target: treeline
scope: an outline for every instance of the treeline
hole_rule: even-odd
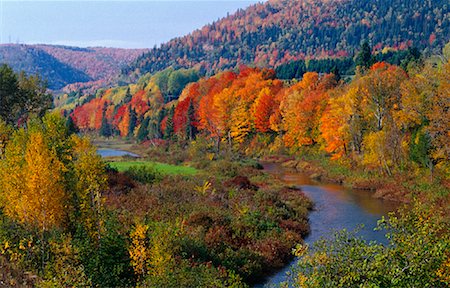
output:
[[[431,1],[415,0],[339,1],[321,1],[300,0],[296,1],[268,1],[254,5],[193,32],[185,37],[177,38],[150,51],[137,59],[134,63],[121,72],[132,79],[147,72],[154,73],[171,66],[175,68],[201,66],[208,72],[216,72],[235,68],[243,64],[265,67],[275,67],[288,62],[305,59],[339,58],[352,56],[364,40],[368,39],[377,52],[388,46],[395,50],[406,50],[409,46],[436,51],[449,41],[449,6],[446,0]]]
[[[365,60],[360,58],[352,57],[341,58],[323,59],[299,60],[280,65],[275,68],[277,78],[286,80],[293,79],[301,79],[304,73],[308,72],[329,73],[335,74],[338,78],[340,80],[341,75],[354,75],[356,66],[365,65],[365,62],[371,63],[382,62],[386,62],[394,65],[401,66],[405,71],[410,62],[417,62],[423,57],[417,48],[409,48],[406,50],[396,51],[385,49],[385,51],[372,55],[372,50],[366,41],[361,48],[359,55],[367,53],[369,58]]]
[[[141,78],[136,84],[97,91],[96,95],[80,95],[76,93],[66,95],[62,103],[67,103],[59,107],[65,112],[74,109],[69,119],[74,121],[78,128],[85,130],[98,130],[102,136],[107,137],[117,135],[124,137],[138,137],[141,141],[150,138],[159,138],[163,137],[162,121],[171,113],[171,109],[165,104],[179,98],[180,94],[187,84],[199,80],[199,72],[194,69],[184,69],[176,70],[169,68],[153,75],[148,74]]]
[[[136,92],[129,102],[116,105],[105,97],[95,99],[75,109],[71,116],[80,128],[101,130],[104,121],[119,131],[122,136],[135,136],[141,141],[155,139],[177,140],[182,141],[195,138],[197,133],[214,140],[219,151],[221,144],[247,151],[256,151],[259,146],[267,146],[269,151],[284,149],[296,150],[302,147],[319,147],[336,159],[355,162],[367,168],[390,174],[399,169],[406,169],[411,164],[427,167],[431,170],[437,165],[448,165],[448,144],[448,88],[449,62],[437,64],[422,60],[410,62],[407,71],[398,66],[380,62],[374,63],[369,50],[369,55],[360,54],[361,65],[352,81],[344,83],[334,74],[305,73],[301,81],[288,86],[276,78],[273,70],[243,67],[237,72],[224,72],[188,85],[183,91],[178,101],[165,104],[158,86],[151,81],[144,87],[133,86]]]
[[[20,71],[24,71],[28,74],[38,74],[47,81],[48,87],[53,90],[60,90],[64,88],[71,90],[74,88],[86,87],[90,85],[97,87],[103,87],[110,83],[120,72],[121,67],[130,63],[143,53],[149,50],[143,49],[90,48],[82,48],[65,46],[49,45],[4,44],[0,46],[0,64],[4,63],[12,67],[16,72]]]

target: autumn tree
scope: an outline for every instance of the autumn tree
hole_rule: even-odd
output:
[[[97,149],[86,139],[82,139],[76,136],[72,136],[73,146],[73,170],[76,181],[74,189],[74,199],[76,218],[82,225],[92,239],[100,239],[102,232],[102,226],[103,198],[102,193],[106,190],[107,180],[105,170],[105,166],[101,158],[97,153]]]
[[[299,147],[303,145],[311,145],[318,142],[320,134],[319,131],[320,119],[327,105],[328,97],[326,92],[329,87],[322,85],[328,81],[326,78],[320,79],[318,74],[313,72],[309,72],[304,74],[302,81],[290,88],[288,94],[281,104],[283,117],[284,141],[288,147]]]
[[[49,148],[47,143],[42,133],[38,132],[33,132],[26,136],[24,130],[20,130],[13,135],[12,144],[8,146],[6,153],[5,166],[0,177],[2,185],[2,192],[5,202],[4,210],[7,215],[21,222],[37,228],[44,232],[56,227],[61,227],[65,219],[66,213],[65,206],[67,198],[64,191],[62,170],[64,166],[59,160],[54,150]]]

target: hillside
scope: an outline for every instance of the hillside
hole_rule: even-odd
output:
[[[24,71],[28,74],[39,74],[42,78],[47,80],[50,89],[59,89],[72,82],[86,82],[92,80],[86,73],[74,68],[67,64],[60,61],[46,52],[40,49],[34,47],[22,45],[2,45],[0,48],[0,63],[5,63],[11,66],[16,71]]]
[[[63,46],[45,45],[34,45],[6,44],[0,46],[0,63],[5,63],[11,66],[14,70],[19,71],[23,70],[29,74],[34,74],[39,73],[42,77],[48,81],[49,88],[58,90],[70,84],[101,80],[105,81],[110,79],[119,73],[121,68],[131,62],[144,53],[145,49],[127,49],[105,48],[96,47],[94,48],[83,48]]]
[[[449,39],[450,6],[447,0],[364,0],[360,1],[352,0],[271,0],[263,3],[256,4],[193,32],[186,36],[178,38],[151,50],[136,60],[134,64],[122,71],[125,76],[134,76],[149,72],[159,71],[171,66],[176,67],[190,67],[198,65],[209,71],[215,71],[233,68],[241,64],[254,64],[258,66],[275,67],[280,64],[299,59],[352,56],[364,40],[369,40],[374,50],[381,50],[387,47],[396,50],[413,46],[420,49],[439,50]]]

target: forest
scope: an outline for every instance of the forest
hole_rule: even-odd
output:
[[[22,117],[28,123],[26,128],[14,127],[15,120],[2,124],[3,138],[1,186],[2,208],[1,262],[4,281],[20,281],[43,287],[81,285],[96,286],[241,287],[254,284],[286,264],[295,256],[300,259],[292,275],[294,287],[351,286],[395,287],[422,286],[445,287],[450,284],[449,253],[449,146],[450,44],[437,58],[407,57],[398,66],[381,61],[364,44],[356,59],[355,77],[344,79],[333,73],[305,72],[300,79],[280,80],[274,70],[242,66],[238,69],[200,78],[201,73],[195,69],[170,69],[144,76],[135,84],[100,90],[94,95],[82,95],[79,100],[59,99],[61,105],[40,120],[25,113]],[[282,155],[297,160],[285,162],[297,169],[320,165],[322,179],[357,187],[379,187],[383,197],[407,203],[398,212],[380,219],[378,228],[387,232],[387,244],[368,242],[349,231],[336,232],[332,239],[323,239],[311,248],[301,241],[309,232],[308,213],[314,207],[312,202],[299,191],[262,172],[256,160]],[[158,161],[196,168],[188,174],[162,172],[152,165],[130,166],[125,162],[105,163],[96,153],[96,148],[73,132],[128,139],[139,142],[147,161]],[[33,205],[21,206],[24,201]]]
[[[96,47],[92,48],[84,48],[53,45],[0,44],[0,63],[4,63],[10,66],[17,72],[23,71],[29,74],[39,74],[47,83],[48,88],[57,91],[62,90],[71,91],[79,89],[80,87],[99,88],[109,84],[120,72],[121,67],[128,64],[148,50],[144,49],[125,49]]]
[[[273,68],[291,61],[315,59],[353,57],[364,40],[368,40],[376,52],[388,48],[395,50],[404,50],[411,46],[434,53],[449,41],[449,6],[447,0],[406,0],[349,1],[351,0],[325,1],[303,0],[299,1],[275,0],[256,4],[244,10],[240,10],[235,13],[182,37],[176,38],[158,47],[155,47],[140,57],[132,64],[122,69],[122,78],[133,81],[148,72],[153,73],[172,67],[176,69],[199,66],[211,74],[245,65],[253,65]]]
[[[187,76],[177,87],[176,91],[182,91],[178,100],[167,99],[167,94],[176,81],[164,76],[168,72],[161,72],[141,78],[136,84],[100,91],[94,99],[72,109],[74,103],[62,107],[64,114],[73,110],[69,117],[83,131],[95,130],[104,136],[119,135],[123,137],[134,137],[141,141],[160,139],[167,141],[189,141],[200,135],[214,141],[218,153],[223,143],[227,148],[253,155],[260,153],[275,153],[286,149],[292,152],[305,147],[316,148],[329,154],[332,159],[388,175],[414,168],[427,168],[432,174],[436,169],[448,174],[448,115],[449,64],[447,60],[436,63],[432,60],[419,57],[410,57],[408,63],[403,62],[404,68],[384,62],[377,62],[367,49],[358,54],[357,61],[361,62],[353,79],[345,83],[338,75],[309,72],[304,73],[302,79],[287,83],[277,79],[273,70],[241,66],[238,72],[228,71],[195,82]],[[448,44],[443,54],[448,56]]]
[[[118,63],[137,56],[141,51],[56,47],[43,45],[21,52],[31,64],[38,55],[56,73],[58,89],[67,84],[64,76],[99,82],[71,85],[62,94],[51,95],[42,76],[16,71],[7,65],[0,65],[0,287],[249,287],[265,283],[266,278],[291,263],[294,268],[280,287],[450,287],[450,56],[448,3],[443,0],[312,1],[273,0],[254,5],[144,53],[107,86],[103,84],[118,72]],[[302,172],[309,180],[370,193],[373,197],[395,201],[399,209],[379,219],[376,230],[385,233],[385,242],[367,241],[355,231],[339,231],[308,246],[306,238],[315,228],[309,217],[319,209],[303,188],[266,172],[262,163],[275,163],[287,171]],[[121,156],[100,156],[100,149],[114,147],[132,152]],[[68,62],[75,68],[59,65]],[[118,62],[100,59],[111,57]]]

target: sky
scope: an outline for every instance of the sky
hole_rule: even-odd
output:
[[[182,36],[205,25],[234,12],[239,9],[261,1],[253,0],[147,0],[133,1],[123,0],[119,1],[103,0],[92,1],[82,0],[75,1],[59,0],[48,1],[34,0],[23,1],[13,0],[0,0],[0,43],[43,44],[53,44],[86,47],[93,47],[97,46],[125,48],[150,48],[165,42],[175,37]]]

